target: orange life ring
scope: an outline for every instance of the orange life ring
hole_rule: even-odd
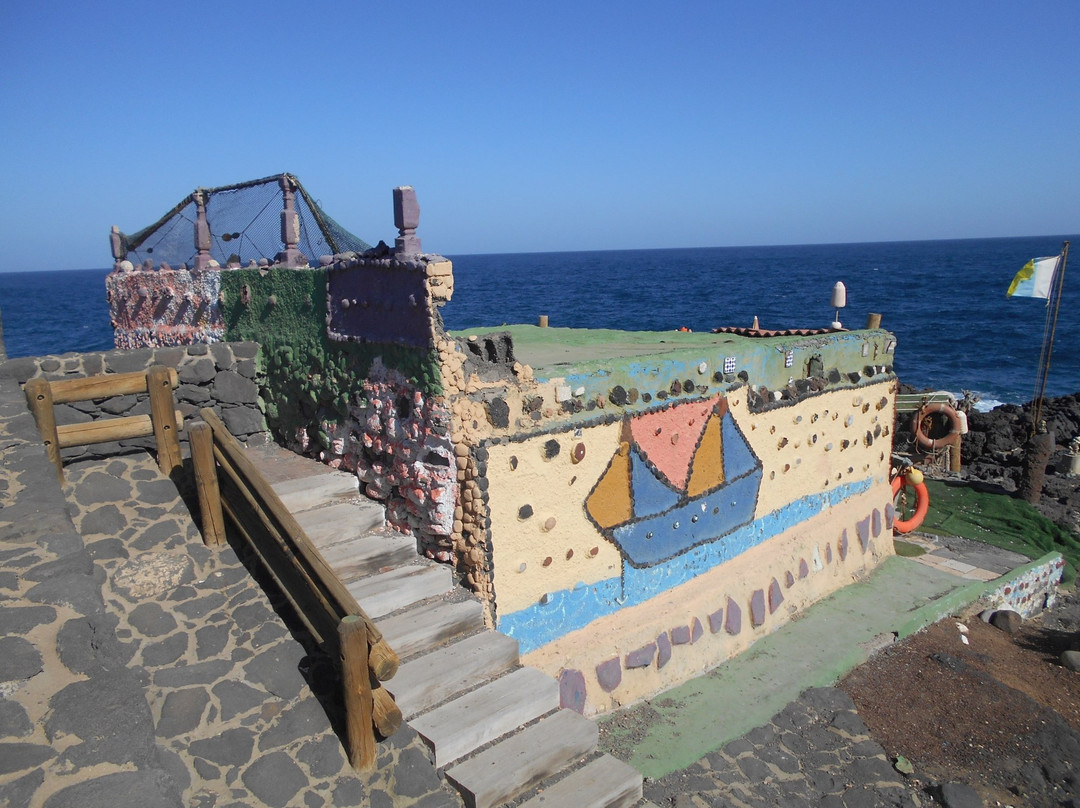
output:
[[[931,450],[948,446],[954,446],[959,442],[962,431],[961,419],[956,410],[947,404],[943,403],[929,403],[924,405],[915,413],[912,423],[912,430],[918,443],[922,446]],[[936,412],[944,413],[949,420],[951,425],[950,433],[945,438],[929,438],[923,430],[922,423],[925,416]]]
[[[892,492],[894,499],[906,485],[914,490],[916,498],[916,506],[914,514],[908,520],[893,519],[893,530],[898,533],[908,533],[919,527],[925,519],[929,505],[929,495],[925,483],[912,484],[906,475],[899,474],[891,480]]]

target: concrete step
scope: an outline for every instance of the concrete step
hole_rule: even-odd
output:
[[[415,539],[388,528],[384,528],[320,549],[321,553],[344,584],[366,575],[372,575],[392,567],[407,565],[418,558]]]
[[[460,792],[468,808],[493,808],[514,798],[592,751],[597,744],[598,730],[596,723],[570,710],[560,710],[518,733],[496,743],[487,749],[446,769],[445,776]]]
[[[456,698],[410,721],[410,725],[434,752],[436,766],[441,768],[482,746],[557,708],[559,704],[558,686],[554,679],[534,668],[520,668],[502,677]]]
[[[632,808],[642,797],[642,775],[630,766],[608,755],[604,755],[591,761],[549,787],[541,786],[541,790],[518,808],[559,808],[572,805],[576,808]]]
[[[272,488],[289,510],[294,514],[339,501],[359,497],[359,481],[355,475],[337,471],[318,473],[310,476],[285,480],[272,484]]]
[[[420,713],[515,667],[519,659],[517,641],[503,634],[492,631],[485,631],[452,643],[429,654],[415,658],[401,665],[396,675],[383,685],[393,696],[407,721]]]
[[[432,650],[450,639],[477,631],[485,627],[483,609],[479,602],[470,599],[457,602],[438,602],[421,604],[397,614],[374,621],[390,646],[401,659]]]
[[[320,551],[325,547],[360,536],[368,532],[382,527],[385,523],[384,507],[369,500],[356,503],[341,503],[302,512],[294,515],[301,527]]]
[[[448,566],[431,564],[398,567],[386,572],[354,580],[345,586],[371,619],[376,619],[424,600],[450,591],[454,585],[452,573]]]

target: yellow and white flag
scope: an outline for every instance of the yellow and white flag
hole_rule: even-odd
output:
[[[1048,299],[1056,269],[1060,256],[1030,259],[1014,278],[1007,292],[1007,296],[1028,297]]]

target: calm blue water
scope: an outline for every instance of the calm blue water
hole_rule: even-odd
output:
[[[849,305],[839,316],[847,327],[863,327],[867,312],[883,313],[883,326],[897,334],[896,369],[902,380],[913,385],[979,393],[985,401],[1024,402],[1032,397],[1046,311],[1043,301],[1004,297],[1011,279],[1029,258],[1059,253],[1063,240],[1080,241],[1075,236],[859,244],[451,256],[455,269],[455,296],[442,311],[447,328],[459,329],[536,321],[539,314],[548,314],[552,326],[663,330],[685,326],[699,332],[723,325],[750,325],[756,314],[763,328],[824,327],[834,319],[829,302],[834,282],[845,282]],[[105,269],[0,274],[0,301],[7,352],[11,357],[109,348],[113,344],[104,287]],[[1075,260],[1066,277],[1048,390],[1051,396],[1080,391],[1080,270]]]

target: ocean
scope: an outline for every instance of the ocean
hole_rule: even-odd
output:
[[[1064,240],[1077,241],[1077,236],[1032,237],[852,244],[468,255],[454,256],[455,297],[441,312],[450,330],[536,322],[539,315],[547,315],[552,326],[650,330],[707,330],[721,326],[750,326],[755,316],[766,329],[827,327],[832,321],[831,292],[836,281],[845,282],[848,306],[838,315],[846,328],[862,328],[870,311],[883,314],[882,326],[897,335],[895,368],[901,380],[914,386],[978,394],[983,408],[1000,402],[1021,403],[1032,399],[1046,313],[1045,301],[1005,297],[1012,276],[1031,258],[1058,254]],[[108,270],[0,273],[0,308],[9,357],[107,349],[113,345],[103,278]],[[1080,267],[1067,271],[1047,391],[1052,396],[1069,394],[1080,389]]]

